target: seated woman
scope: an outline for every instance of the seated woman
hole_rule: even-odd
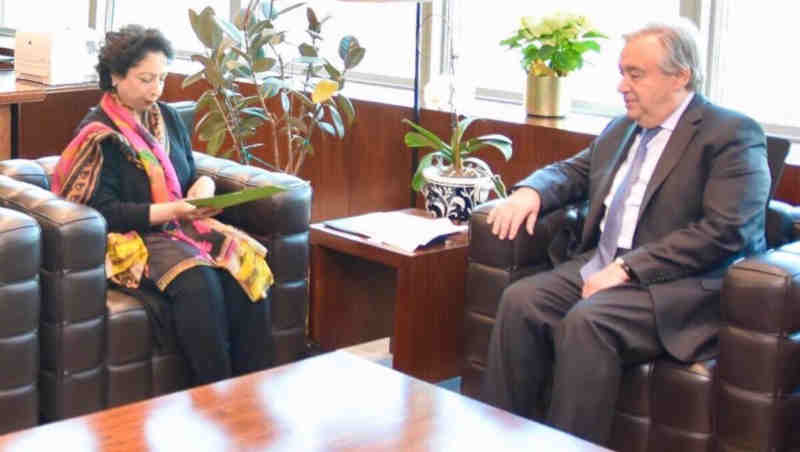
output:
[[[106,270],[113,283],[135,290],[157,289],[164,294],[173,318],[178,344],[189,363],[195,384],[206,383],[265,368],[272,364],[274,352],[270,331],[270,313],[267,295],[274,278],[265,260],[266,249],[245,233],[211,218],[220,211],[208,208],[197,208],[185,200],[212,196],[216,188],[211,177],[197,176],[188,132],[174,109],[158,101],[163,89],[169,59],[173,57],[171,45],[159,31],[131,25],[116,32],[109,32],[101,49],[97,69],[103,94],[99,106],[89,112],[79,126],[79,131],[60,158],[53,179],[53,191],[69,200],[89,205],[103,214],[109,229]]]

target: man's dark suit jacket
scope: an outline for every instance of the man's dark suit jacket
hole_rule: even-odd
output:
[[[703,359],[714,353],[719,322],[719,292],[723,270],[735,259],[765,250],[766,244],[764,234],[765,210],[770,188],[764,133],[757,123],[744,115],[715,106],[696,93],[672,134],[656,166],[643,198],[631,250],[624,257],[641,284],[651,293],[659,336],[669,354],[683,361]],[[637,124],[626,117],[614,119],[588,148],[568,159],[543,168],[516,185],[534,188],[542,198],[541,215],[568,204],[589,199],[589,210],[583,226],[578,253],[596,248],[605,208],[603,204],[617,169],[625,158],[637,132]]]

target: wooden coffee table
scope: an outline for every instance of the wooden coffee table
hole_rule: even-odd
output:
[[[310,335],[326,352],[332,350],[390,336],[394,368],[419,378],[436,382],[459,375],[462,366],[465,284],[465,274],[467,266],[468,238],[466,232],[451,236],[443,243],[409,253],[352,234],[336,231],[319,222],[310,227],[311,271]],[[428,215],[421,209],[403,209],[408,215]]]
[[[0,451],[74,450],[79,451],[220,451],[233,450],[286,451],[406,451],[509,450],[586,451],[607,450],[540,424],[516,416],[365,360],[342,350],[261,372],[23,431],[0,437]]]

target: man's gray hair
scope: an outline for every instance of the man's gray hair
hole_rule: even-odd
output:
[[[667,74],[674,75],[683,70],[689,70],[690,77],[685,88],[691,91],[699,90],[703,81],[703,74],[698,42],[699,30],[689,19],[682,18],[672,22],[652,22],[637,30],[623,35],[626,43],[637,38],[650,35],[656,35],[666,52],[666,56],[659,65],[662,71]]]

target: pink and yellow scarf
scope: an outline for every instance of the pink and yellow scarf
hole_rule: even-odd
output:
[[[101,100],[100,107],[112,121],[117,130],[99,121],[85,125],[63,152],[54,171],[52,182],[52,191],[73,202],[86,204],[94,192],[99,179],[103,158],[100,142],[113,135],[124,144],[123,148],[132,150],[137,166],[143,169],[148,177],[152,202],[157,203],[174,201],[182,198],[180,185],[166,148],[165,126],[158,105],[153,105],[147,113],[147,129],[135,121],[132,111],[122,105],[114,95],[106,93]],[[262,299],[273,282],[273,275],[265,260],[266,248],[245,233],[211,218],[181,224],[176,222],[167,233],[175,239],[189,244],[197,250],[197,256],[182,263],[155,283],[163,290],[181,271],[197,265],[209,265],[227,269],[234,276],[253,302]],[[149,255],[144,242],[135,230],[122,234],[109,232],[106,265],[107,277],[116,283],[129,287],[138,287],[142,276],[147,274],[147,260]],[[219,233],[224,240],[206,240]]]

